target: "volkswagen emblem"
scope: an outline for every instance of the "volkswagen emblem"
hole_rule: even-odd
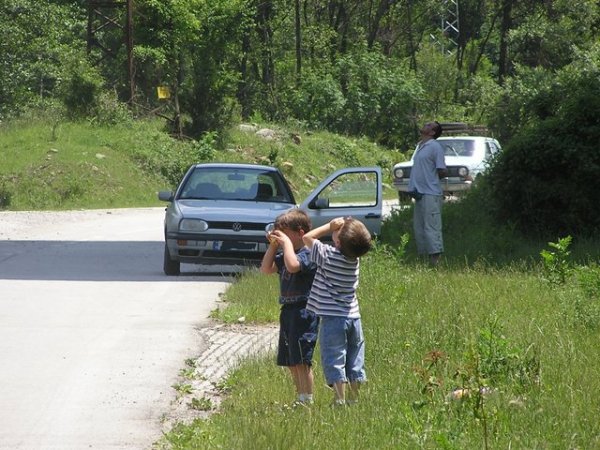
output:
[[[232,226],[233,231],[238,232],[242,230],[242,224],[238,222],[234,222]]]

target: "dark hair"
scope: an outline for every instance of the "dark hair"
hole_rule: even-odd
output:
[[[371,236],[365,225],[357,219],[350,218],[346,219],[342,228],[340,229],[338,237],[340,242],[340,252],[345,256],[349,258],[355,258],[365,255],[371,248]]]
[[[443,129],[441,125],[438,121],[437,121],[432,122],[436,125],[436,129],[433,138],[436,139],[441,136]]]
[[[311,221],[309,217],[306,212],[302,210],[297,208],[293,208],[281,214],[276,218],[275,223],[275,228],[280,230],[287,229],[298,232],[298,231],[302,230],[306,232],[310,231],[312,227]]]

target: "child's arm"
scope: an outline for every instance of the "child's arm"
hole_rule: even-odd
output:
[[[292,242],[289,238],[285,233],[279,233],[276,237],[283,250],[283,260],[286,268],[289,273],[295,273],[300,271],[301,267],[300,262],[296,253]]]
[[[268,248],[266,252],[263,257],[260,268],[260,272],[266,274],[271,274],[277,272],[277,267],[275,263],[275,258],[279,243],[275,238],[271,238],[272,233],[267,236],[270,243]]]
[[[314,229],[304,234],[303,239],[304,244],[309,248],[313,247],[315,241],[326,235],[331,233],[341,228],[344,224],[344,220],[342,217],[333,219],[328,223]]]

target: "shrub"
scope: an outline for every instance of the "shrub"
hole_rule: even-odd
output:
[[[112,125],[129,123],[134,119],[129,108],[126,104],[118,100],[118,99],[114,93],[104,92],[98,95],[95,103],[94,108],[91,112],[95,121],[101,125]]]
[[[561,291],[562,307],[566,320],[573,326],[595,331],[600,327],[600,268],[596,263],[589,266],[576,266],[573,270],[573,282],[565,285]]]
[[[531,234],[544,233],[559,234],[592,234],[600,229],[600,210],[596,207],[600,202],[600,194],[596,186],[597,175],[600,169],[600,154],[597,150],[597,144],[600,137],[600,125],[597,119],[597,113],[600,109],[600,82],[598,70],[580,74],[578,78],[568,78],[554,85],[552,99],[569,92],[568,97],[551,105],[541,99],[538,109],[539,122],[525,129],[514,138],[496,160],[490,173],[491,190],[499,218],[515,222],[522,231]]]
[[[367,136],[382,144],[400,147],[413,146],[415,138],[414,116],[417,100],[422,94],[421,86],[413,74],[404,66],[392,65],[385,57],[378,53],[359,48],[347,56],[339,59],[334,68],[325,73],[320,70],[308,69],[303,74],[301,84],[288,99],[288,108],[295,117],[311,126],[356,136]]]
[[[322,74],[317,71],[308,72],[303,75],[302,86],[297,90],[291,100],[290,108],[297,118],[306,122],[309,126],[317,128],[337,129],[342,119],[343,110],[345,106],[345,100],[338,83],[331,74]]]
[[[405,147],[414,145],[415,137],[414,113],[418,98],[423,95],[423,90],[412,72],[402,65],[393,65],[380,54],[363,52],[340,60],[339,72],[344,74],[346,80],[344,118],[342,132],[354,135],[364,135],[388,146]]]
[[[192,143],[193,150],[193,154],[195,154],[198,162],[203,161],[207,162],[213,159],[215,151],[215,148],[218,136],[217,132],[207,132],[198,140]]]
[[[567,236],[567,237],[560,239],[555,243],[550,241],[548,245],[556,250],[553,251],[544,249],[540,253],[543,263],[543,278],[554,286],[564,285],[567,281],[571,272],[571,265],[568,259],[570,252],[568,249],[572,240],[572,236]]]
[[[10,207],[12,198],[12,192],[4,181],[0,181],[0,210],[4,209],[8,209]]]
[[[103,80],[97,69],[93,68],[85,60],[81,60],[67,71],[67,78],[63,84],[62,89],[62,98],[67,110],[67,114],[72,118],[76,118],[81,116],[86,117],[92,115],[98,105]]]

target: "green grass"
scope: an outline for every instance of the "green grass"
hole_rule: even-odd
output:
[[[459,270],[466,266],[472,268],[502,267],[507,266],[518,267],[522,270],[534,269],[541,263],[540,252],[548,246],[548,242],[553,242],[564,236],[546,235],[525,236],[509,223],[499,223],[492,215],[486,201],[478,191],[474,191],[457,202],[446,202],[443,206],[443,223],[444,251],[443,264]],[[395,211],[390,218],[383,223],[382,230],[383,242],[394,247],[400,246],[401,237],[406,234],[412,236],[412,208],[399,211]],[[588,264],[598,260],[600,253],[600,240],[596,237],[574,236],[570,250],[572,260],[580,264]],[[409,262],[416,262],[416,248],[411,236],[407,249]]]
[[[234,127],[227,133],[225,147],[230,159],[239,161],[275,165],[283,171],[297,196],[296,200],[300,202],[313,188],[329,174],[338,169],[353,166],[369,166],[378,165],[383,168],[384,180],[384,198],[397,198],[397,194],[391,185],[391,169],[394,163],[406,159],[402,153],[384,148],[366,139],[349,138],[322,131],[310,131],[293,125],[281,126],[265,123],[264,127],[270,127],[276,132],[277,140],[267,141],[251,132]],[[302,142],[298,145],[292,136],[300,136]]]
[[[333,395],[324,385],[318,353],[315,359],[316,381],[316,403],[310,408],[291,409],[294,396],[289,376],[274,364],[273,356],[244,364],[229,380],[231,390],[218,415],[190,426],[181,426],[168,437],[173,448],[214,448],[245,449],[251,441],[254,448],[268,449],[337,448],[357,449],[452,448],[598,448],[600,444],[600,402],[595,394],[600,388],[597,323],[591,326],[578,316],[575,301],[579,287],[575,281],[556,289],[542,280],[541,271],[523,271],[520,265],[492,268],[444,267],[434,270],[421,265],[403,263],[380,247],[362,261],[359,294],[366,338],[368,382],[359,405],[340,410],[329,407]],[[249,271],[226,292],[228,307],[221,316],[225,321],[244,314],[246,320],[275,321],[279,310],[276,303],[277,277]],[[474,395],[461,401],[448,397],[457,388],[468,388]],[[597,312],[600,289],[589,299]],[[475,394],[484,386],[492,392],[481,397]],[[600,271],[595,274],[596,286],[600,286]]]
[[[17,123],[4,127],[0,139],[0,151],[4,162],[0,170],[0,196],[5,199],[3,207],[11,210],[86,209],[117,207],[148,206],[160,206],[156,196],[157,188],[168,183],[160,174],[150,173],[133,159],[135,137],[147,133],[149,127],[139,124],[128,127],[98,127],[87,124],[64,123],[54,130],[51,123],[41,121],[31,124]]]

